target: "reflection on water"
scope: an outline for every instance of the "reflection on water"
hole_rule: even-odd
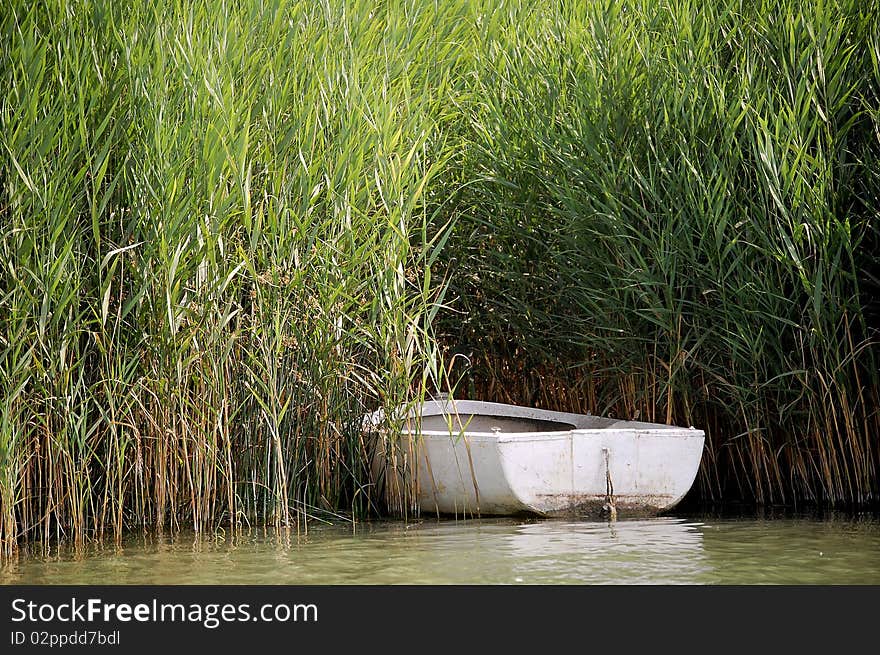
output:
[[[537,523],[518,527],[515,535],[508,536],[503,540],[506,547],[503,551],[521,581],[585,584],[671,584],[697,581],[706,570],[706,566],[699,523],[689,523],[678,519],[662,518],[649,520],[620,521],[613,523]]]
[[[64,549],[47,555],[27,554],[0,567],[0,584],[586,584],[880,584],[880,524],[876,519],[818,520],[802,519],[745,520],[662,518],[609,522],[576,522],[556,520],[491,519],[459,521],[427,519],[413,523],[389,522],[311,526],[308,533],[265,531],[207,538],[188,534],[131,536],[120,548],[95,546],[78,555]]]

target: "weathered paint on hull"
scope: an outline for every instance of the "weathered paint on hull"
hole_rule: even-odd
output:
[[[380,455],[386,486],[407,490],[416,499],[419,511],[458,515],[507,515],[524,513],[551,516],[601,516],[607,502],[610,482],[611,497],[618,516],[652,515],[674,507],[690,489],[698,471],[705,435],[700,430],[544,411],[501,404],[458,401],[454,403],[430,403],[423,406],[422,413],[394,449],[396,461],[389,467],[390,443]],[[523,428],[542,427],[541,431],[516,431]],[[552,427],[567,427],[573,429],[545,429]],[[426,429],[445,425],[446,429]]]

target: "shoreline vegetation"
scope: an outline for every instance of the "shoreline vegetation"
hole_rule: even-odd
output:
[[[438,393],[701,427],[708,437],[694,495],[701,501],[865,507],[880,493],[880,378],[877,352],[880,203],[880,4],[875,0],[596,0],[591,2],[206,0],[123,3],[79,0],[11,1],[0,11],[0,541],[5,555],[22,543],[120,538],[131,527],[211,529],[259,522],[288,526],[323,511],[363,517],[388,510],[369,481],[370,447],[360,420],[365,413]]]

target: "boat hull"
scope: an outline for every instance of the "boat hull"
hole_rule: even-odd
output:
[[[656,514],[674,507],[691,488],[699,468],[705,434],[700,430],[574,414],[568,414],[500,404],[471,401],[432,401],[413,413],[398,440],[385,436],[378,445],[374,474],[391,498],[390,505],[405,509],[455,515],[600,515],[612,505],[617,515],[640,516]]]

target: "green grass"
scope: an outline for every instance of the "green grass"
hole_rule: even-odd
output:
[[[703,426],[709,435],[697,490],[702,499],[867,504],[878,495],[878,379],[875,349],[880,133],[880,8],[875,0],[763,1],[427,2],[167,1],[137,4],[52,0],[8,3],[0,15],[0,417],[0,539],[9,552],[22,540],[117,538],[128,528],[214,527],[266,521],[284,525],[332,511],[358,517],[384,508],[369,480],[370,447],[359,429],[361,414],[458,383],[457,394]]]

